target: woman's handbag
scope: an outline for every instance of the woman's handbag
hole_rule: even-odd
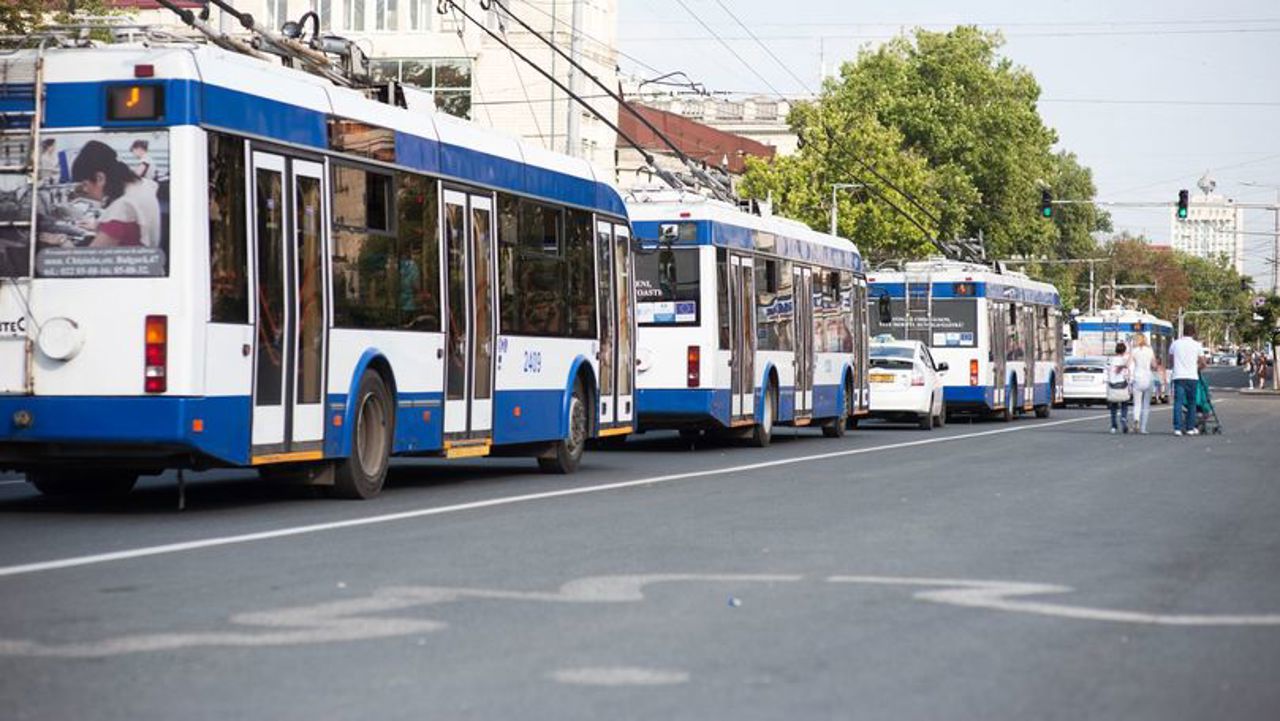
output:
[[[1106,394],[1108,403],[1127,403],[1131,401],[1131,392],[1129,384],[1126,380],[1109,382]]]

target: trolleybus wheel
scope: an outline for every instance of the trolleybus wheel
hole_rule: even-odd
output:
[[[548,452],[537,459],[540,470],[545,473],[568,474],[577,470],[584,452],[588,432],[587,403],[581,382],[575,384],[569,406],[568,430],[566,438],[556,442]]]
[[[337,462],[331,494],[336,497],[362,500],[374,497],[380,492],[385,482],[393,440],[394,417],[392,397],[381,375],[370,369],[365,371],[358,385],[350,456]]]
[[[87,469],[70,469],[68,470],[52,470],[30,471],[26,473],[27,481],[41,493],[48,496],[92,498],[108,498],[126,495],[132,490],[139,478],[136,472],[115,470],[103,471],[95,471]]]
[[[845,435],[849,420],[852,416],[852,385],[846,382],[844,389],[844,397],[840,413],[837,417],[828,420],[822,427],[823,436],[830,438],[839,438]]]
[[[1049,418],[1051,414],[1051,408],[1049,404],[1035,406],[1034,410],[1036,418]]]
[[[761,448],[767,447],[771,441],[776,403],[776,390],[771,381],[766,389],[760,422],[753,426],[749,439],[749,444],[754,447]]]
[[[1009,387],[1004,406],[997,414],[998,420],[1002,422],[1008,422],[1012,421],[1015,415],[1015,405],[1018,388],[1016,380]]]

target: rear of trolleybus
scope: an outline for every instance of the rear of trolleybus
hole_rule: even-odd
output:
[[[658,216],[660,210],[641,207],[631,211],[646,250],[637,256],[638,406],[640,430],[674,428],[691,441],[705,432],[746,437],[753,445],[768,445],[775,424],[822,425],[825,435],[842,436],[846,425],[866,409],[865,374],[858,374],[857,355],[866,351],[866,333],[853,298],[862,298],[861,274],[791,262],[747,248],[723,247],[711,243],[716,221],[689,219],[674,205],[658,220],[641,221],[644,216]]]
[[[230,410],[191,403],[205,391],[201,365],[191,360],[202,356],[205,305],[203,255],[188,240],[203,237],[204,215],[186,209],[207,207],[207,193],[189,168],[204,166],[203,132],[173,117],[182,100],[160,76],[190,74],[190,55],[134,50],[59,49],[23,50],[4,55],[0,98],[6,110],[0,142],[0,396],[0,466],[23,471],[42,492],[127,492],[140,475],[189,461],[188,437],[202,432],[225,433],[212,416],[231,420]]]
[[[1034,411],[1038,417],[1047,417],[1053,404],[1061,399],[1061,318],[1055,305],[1031,301],[1030,289],[1022,287],[1021,278],[949,273],[908,283],[911,273],[880,272],[871,274],[870,304],[872,337],[884,334],[901,339],[918,340],[928,346],[936,361],[949,365],[944,377],[946,406],[949,412],[977,412],[1008,420],[1021,413]]]

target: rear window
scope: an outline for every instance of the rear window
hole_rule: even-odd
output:
[[[634,255],[637,323],[643,326],[669,326],[696,325],[700,319],[700,261],[698,248],[679,248],[661,247],[655,251]]]
[[[873,368],[910,370],[914,367],[913,361],[909,359],[902,359],[878,357],[872,357],[869,365]]]
[[[873,360],[877,358],[901,358],[912,359],[915,354],[915,349],[907,347],[873,346],[870,351],[871,356]]]
[[[43,134],[38,159],[36,276],[50,278],[99,277],[164,277],[168,271],[169,231],[168,187],[170,174],[168,136],[166,131],[91,132],[51,133]],[[0,187],[0,224],[29,221],[32,204],[26,177],[9,176]],[[24,227],[7,227],[0,231],[0,274],[11,276],[27,275],[28,232]]]

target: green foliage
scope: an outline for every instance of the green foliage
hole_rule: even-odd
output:
[[[78,17],[90,17],[97,18],[127,14],[108,0],[78,0],[73,4],[76,9],[74,14],[69,11],[70,4],[64,0],[0,0],[0,36],[20,37],[28,35],[50,25],[67,24],[72,22]],[[7,43],[0,43],[12,45],[11,41]]]
[[[827,83],[817,101],[796,107],[788,120],[803,144],[796,155],[750,166],[742,188],[758,196],[772,191],[780,212],[822,227],[829,211],[831,183],[859,182],[871,187],[858,195],[841,194],[839,233],[854,238],[871,260],[927,255],[933,249],[927,239],[986,236],[988,256],[1066,257],[1095,252],[1091,232],[1109,228],[1109,219],[1091,204],[1055,206],[1052,222],[1041,219],[1038,209],[1042,184],[1048,184],[1056,199],[1089,200],[1096,193],[1090,173],[1072,154],[1051,152],[1057,135],[1042,122],[1036,104],[1041,90],[1030,73],[997,53],[1003,41],[999,34],[963,26],[942,34],[920,30],[864,52]],[[1071,272],[1056,270],[1047,273],[1070,284]],[[926,213],[893,189],[894,185],[912,195]],[[900,216],[908,213],[927,233]]]

